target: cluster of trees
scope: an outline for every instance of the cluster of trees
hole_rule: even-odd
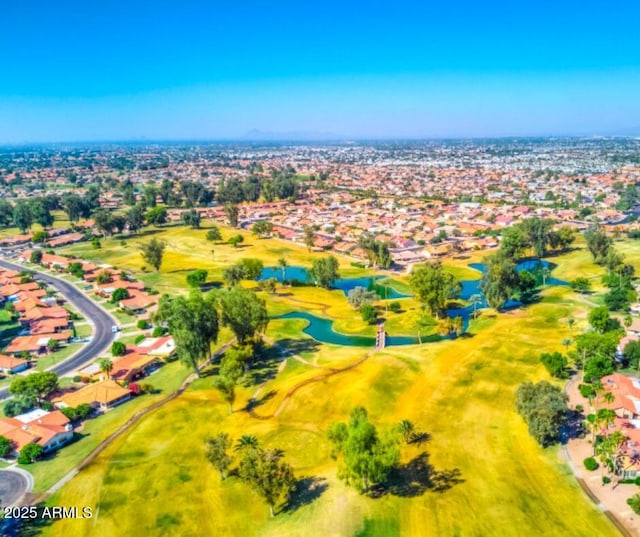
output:
[[[539,258],[545,257],[550,249],[558,251],[566,251],[575,240],[575,234],[573,229],[567,226],[561,227],[557,230],[553,230],[554,220],[534,217],[522,221],[503,232],[499,250],[509,258],[518,259],[530,253]]]
[[[232,330],[240,346],[251,343],[257,334],[264,331],[268,323],[268,317],[265,303],[253,291],[236,286],[231,289],[203,295],[199,290],[193,288],[188,297],[163,295],[159,301],[155,321],[166,324],[175,341],[178,357],[181,362],[190,367],[199,375],[199,363],[210,358],[212,345],[217,341],[220,323],[227,326]]]
[[[271,179],[252,174],[243,180],[237,179],[231,179],[226,181],[218,186],[217,199],[220,203],[232,203],[253,202],[258,201],[261,197],[267,202],[271,202],[278,199],[282,200],[287,199],[293,201],[297,198],[299,191],[299,180],[297,176],[289,170],[277,171],[273,170]]]
[[[544,447],[558,441],[562,427],[566,421],[568,416],[567,395],[559,388],[545,381],[534,384],[530,382],[521,384],[518,388],[516,394],[516,409],[527,423],[529,432],[538,443]]]
[[[206,457],[209,461],[219,472],[223,481],[232,473],[250,486],[258,495],[262,497],[269,507],[270,516],[274,517],[276,508],[287,503],[296,486],[296,481],[292,467],[284,459],[284,452],[279,449],[263,449],[255,436],[246,434],[239,438],[234,445],[231,439],[227,433],[220,433],[215,436],[207,438],[205,442]],[[233,471],[231,469],[236,455],[239,460],[237,466]],[[229,452],[233,444],[233,453]]]
[[[567,357],[557,351],[552,353],[541,353],[540,360],[550,374],[551,376],[563,379],[569,376]]]
[[[206,283],[208,275],[208,271],[204,269],[199,269],[190,273],[186,277],[187,284],[191,287],[198,288],[202,286]]]
[[[488,304],[499,311],[509,299],[516,297],[525,303],[531,300],[537,285],[537,280],[534,274],[526,270],[518,272],[515,259],[500,251],[485,258],[485,270],[481,283],[481,289]],[[541,267],[543,282],[549,276],[547,267]]]
[[[380,267],[386,269],[392,265],[393,260],[389,250],[389,243],[387,242],[379,241],[367,233],[361,235],[358,241],[358,246],[363,249],[367,257],[370,266],[374,268],[374,269]]]
[[[604,305],[591,310],[588,317],[591,329],[576,336],[576,362],[583,368],[583,379],[587,382],[594,382],[614,371],[616,364],[615,358],[619,341],[624,332],[618,320],[610,316],[609,309]]]

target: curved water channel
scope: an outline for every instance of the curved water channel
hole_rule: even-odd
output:
[[[319,342],[349,346],[374,347],[376,341],[375,337],[345,334],[333,330],[333,320],[320,317],[304,311],[294,311],[277,317],[277,319],[301,319],[309,321],[303,332]],[[355,287],[374,288],[382,298],[401,299],[410,296],[401,293],[389,285],[384,284],[385,276],[376,276],[372,277],[346,278],[333,282],[333,288],[342,290],[346,294]],[[287,267],[285,272],[280,268],[264,268],[259,279],[275,278],[281,283],[284,275],[286,281],[297,281],[303,283],[311,283],[305,267]],[[461,281],[462,289],[459,299],[468,300],[475,295],[479,295],[480,299],[476,309],[486,308],[486,304],[480,288],[481,278]],[[537,276],[538,284],[542,283],[542,269],[554,270],[555,265],[546,261],[532,260],[524,260],[517,265],[517,271],[527,270],[532,272]],[[450,317],[460,316],[463,320],[463,332],[467,330],[470,316],[474,313],[472,305],[461,308],[450,308],[446,311]],[[386,346],[394,346],[418,344],[418,338],[409,336],[386,336]],[[439,341],[448,337],[436,334],[422,337],[422,343]],[[545,280],[546,285],[569,285],[565,281],[549,276]],[[485,266],[481,263],[471,263],[469,267],[484,274]],[[506,308],[520,306],[519,301],[511,300],[504,304]]]

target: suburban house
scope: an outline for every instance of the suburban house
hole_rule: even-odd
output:
[[[50,412],[41,409],[37,409],[27,413],[11,418],[0,418],[0,434],[13,442],[13,454],[16,455],[27,444],[34,442],[42,446],[44,452],[51,452],[69,442],[73,437],[73,428],[68,418],[58,410]]]
[[[52,400],[53,404],[59,408],[63,408],[70,407],[75,408],[82,404],[89,404],[94,408],[103,411],[108,410],[126,401],[131,397],[131,393],[113,380],[104,380],[104,381],[93,383],[77,390],[66,393]]]
[[[146,338],[137,344],[134,348],[136,353],[149,355],[159,357],[165,360],[173,356],[176,352],[175,342],[172,336],[161,336],[163,337]]]
[[[0,372],[7,374],[14,374],[25,370],[29,368],[30,363],[26,360],[21,359],[14,356],[0,355]]]

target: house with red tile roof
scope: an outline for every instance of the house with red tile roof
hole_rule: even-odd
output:
[[[73,436],[73,429],[68,418],[58,410],[50,412],[41,409],[37,409],[25,414],[11,418],[0,418],[0,436],[7,438],[13,443],[13,449],[12,453],[15,457],[24,446],[32,442],[39,444],[43,449],[44,453],[52,452],[72,440]]]

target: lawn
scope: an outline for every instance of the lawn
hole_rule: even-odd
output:
[[[499,315],[488,309],[472,322],[469,334],[458,339],[420,346],[392,347],[373,354],[367,349],[322,345],[302,335],[303,320],[273,320],[266,334],[290,347],[312,365],[290,359],[276,376],[279,359],[263,366],[258,403],[252,415],[243,409],[259,386],[239,386],[232,415],[208,376],[195,382],[183,395],[151,414],[101,454],[96,461],[49,500],[54,505],[88,505],[100,510],[97,518],[88,521],[63,520],[44,530],[44,535],[120,535],[134,532],[146,535],[358,536],[529,535],[614,536],[618,532],[584,495],[555,448],[541,449],[532,439],[514,408],[514,393],[521,381],[550,379],[538,360],[541,351],[564,351],[562,340],[572,335],[566,320],[571,316],[579,320],[573,331],[580,329],[591,300],[562,287],[544,288],[541,303]],[[402,464],[407,464],[426,451],[433,470],[458,472],[459,477],[443,492],[417,487],[412,494],[390,493],[376,499],[360,496],[337,478],[337,464],[331,458],[326,432],[331,422],[346,419],[354,405],[366,405],[374,422],[387,428],[407,417],[431,437],[425,445],[403,447]],[[221,430],[236,438],[245,433],[255,434],[265,446],[284,449],[299,478],[315,478],[320,487],[313,493],[296,497],[292,507],[271,520],[265,503],[234,476],[223,483],[204,457],[204,438]],[[295,287],[290,293],[266,297],[271,315],[299,309],[334,318],[341,329],[361,329],[354,312],[338,292]],[[560,265],[556,277],[568,279],[585,271],[595,277],[603,270],[591,264],[579,250],[553,260]],[[287,396],[294,387],[327,372],[327,368],[340,369],[369,356],[354,369],[306,384]],[[465,261],[453,265],[466,278]],[[197,255],[185,252],[184,267]],[[158,287],[171,284],[171,274]],[[220,268],[210,259],[214,273]]]

